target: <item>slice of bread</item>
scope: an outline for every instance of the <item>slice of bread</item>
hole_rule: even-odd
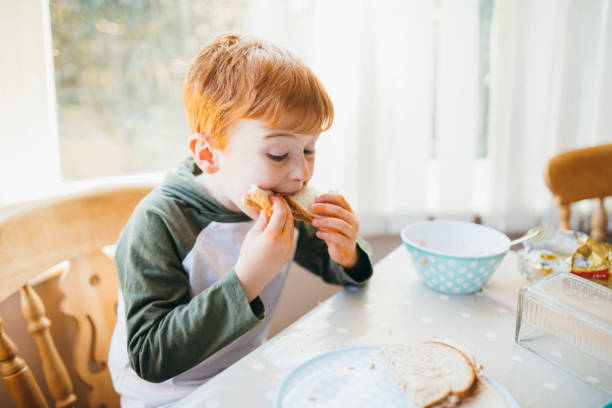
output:
[[[298,192],[294,194],[286,196],[285,197],[292,211],[294,218],[300,220],[311,223],[313,219],[317,217],[316,215],[308,210],[309,206],[314,203],[316,198],[319,194],[316,189],[308,185],[307,185]]]
[[[269,217],[271,217],[273,212],[273,208],[269,198],[273,191],[262,189],[255,185],[252,185],[248,192],[248,196],[243,198],[243,202],[251,207],[255,208],[259,210],[263,210],[265,214]]]
[[[308,210],[310,204],[314,203],[315,199],[318,194],[317,190],[307,185],[297,193],[290,195],[283,195],[289,206],[295,219],[310,223],[317,216]],[[268,197],[274,192],[262,189],[255,185],[252,185],[248,192],[248,196],[243,198],[244,203],[254,208],[264,211],[269,218],[272,215],[273,209]]]
[[[414,345],[387,345],[382,347],[383,359],[391,378],[399,389],[407,394],[414,405],[421,408],[438,407],[454,407],[473,394],[478,384],[478,378],[473,364],[465,354],[456,348],[447,344],[438,342],[425,342]]]

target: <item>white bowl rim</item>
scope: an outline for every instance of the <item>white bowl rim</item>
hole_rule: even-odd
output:
[[[427,220],[414,222],[406,225],[402,228],[400,235],[402,242],[422,251],[441,256],[450,258],[465,259],[475,259],[492,258],[506,253],[510,248],[510,240],[507,235],[496,229],[488,226],[471,222],[456,220],[451,220],[436,219],[432,220]],[[469,224],[469,225],[488,230],[504,237],[508,244],[506,249],[481,256],[467,256],[455,255],[434,250],[430,248],[424,247],[413,241],[408,239],[404,236],[404,232],[411,228],[426,224],[430,224],[432,223],[458,225],[464,225]]]

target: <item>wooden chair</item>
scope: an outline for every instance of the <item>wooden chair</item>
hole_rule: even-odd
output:
[[[607,215],[604,203],[605,197],[612,195],[612,144],[608,144],[564,152],[550,159],[545,170],[544,177],[547,185],[554,196],[560,208],[560,230],[569,229],[570,207],[572,203],[586,199],[598,198],[598,204],[592,215],[591,224],[592,229],[591,236],[597,240],[605,239],[607,231]]]
[[[138,202],[152,189],[153,185],[110,188],[6,209],[0,217],[0,303],[15,292],[20,291],[22,312],[28,323],[28,330],[33,335],[38,349],[47,386],[56,407],[77,406],[77,399],[68,371],[59,355],[49,329],[51,322],[47,317],[44,304],[31,286],[61,274],[59,285],[64,297],[60,304],[61,312],[76,321],[77,333],[72,350],[73,369],[78,378],[91,387],[86,402],[79,402],[79,406],[119,407],[119,399],[113,388],[106,364],[111,335],[116,319],[115,311],[118,289],[118,283],[113,261],[101,251],[104,247],[115,243],[121,230]],[[0,370],[12,398],[18,407],[44,407],[48,406],[38,385],[25,361],[18,356],[18,349],[4,330],[0,318]]]

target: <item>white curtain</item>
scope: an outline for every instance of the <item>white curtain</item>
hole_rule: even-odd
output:
[[[488,155],[477,159],[479,115],[479,0],[449,1],[401,0],[369,1],[300,1],[270,0],[252,2],[249,17],[251,33],[292,49],[310,65],[326,86],[337,110],[334,127],[320,138],[313,184],[322,189],[339,189],[354,203],[366,232],[396,232],[405,222],[429,216],[471,219],[476,213],[484,217],[485,222],[508,231],[523,231],[543,221],[552,210],[552,201],[541,176],[546,160],[562,150],[612,141],[612,11],[607,0],[546,0],[538,1],[494,0],[491,46],[491,100],[489,111]]]
[[[474,179],[476,149],[478,70],[478,0],[470,0],[462,2],[442,1],[437,4],[431,1],[331,1],[291,2],[270,0],[254,2],[249,20],[251,33],[288,47],[302,57],[320,77],[330,94],[336,109],[336,119],[331,130],[320,138],[317,154],[317,165],[312,183],[321,189],[338,189],[347,196],[360,215],[362,226],[367,232],[384,232],[397,229],[407,221],[434,215],[472,216],[476,198]],[[435,35],[440,52],[434,54]],[[282,23],[270,25],[269,18]]]
[[[496,0],[493,27],[492,56],[492,88],[490,118],[490,144],[489,159],[492,164],[490,192],[492,222],[503,228],[527,228],[538,221],[538,217],[551,207],[551,198],[541,176],[548,157],[568,149],[612,142],[612,10],[609,0]]]

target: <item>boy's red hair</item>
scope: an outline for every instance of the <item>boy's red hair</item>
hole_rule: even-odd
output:
[[[218,149],[225,150],[227,131],[240,119],[255,119],[267,122],[271,129],[282,121],[291,118],[291,122],[282,126],[297,133],[317,134],[328,129],[332,124],[334,113],[332,104],[323,86],[311,70],[298,58],[286,50],[256,39],[230,33],[218,37],[199,51],[189,68],[183,86],[184,100],[190,132],[209,135]]]

